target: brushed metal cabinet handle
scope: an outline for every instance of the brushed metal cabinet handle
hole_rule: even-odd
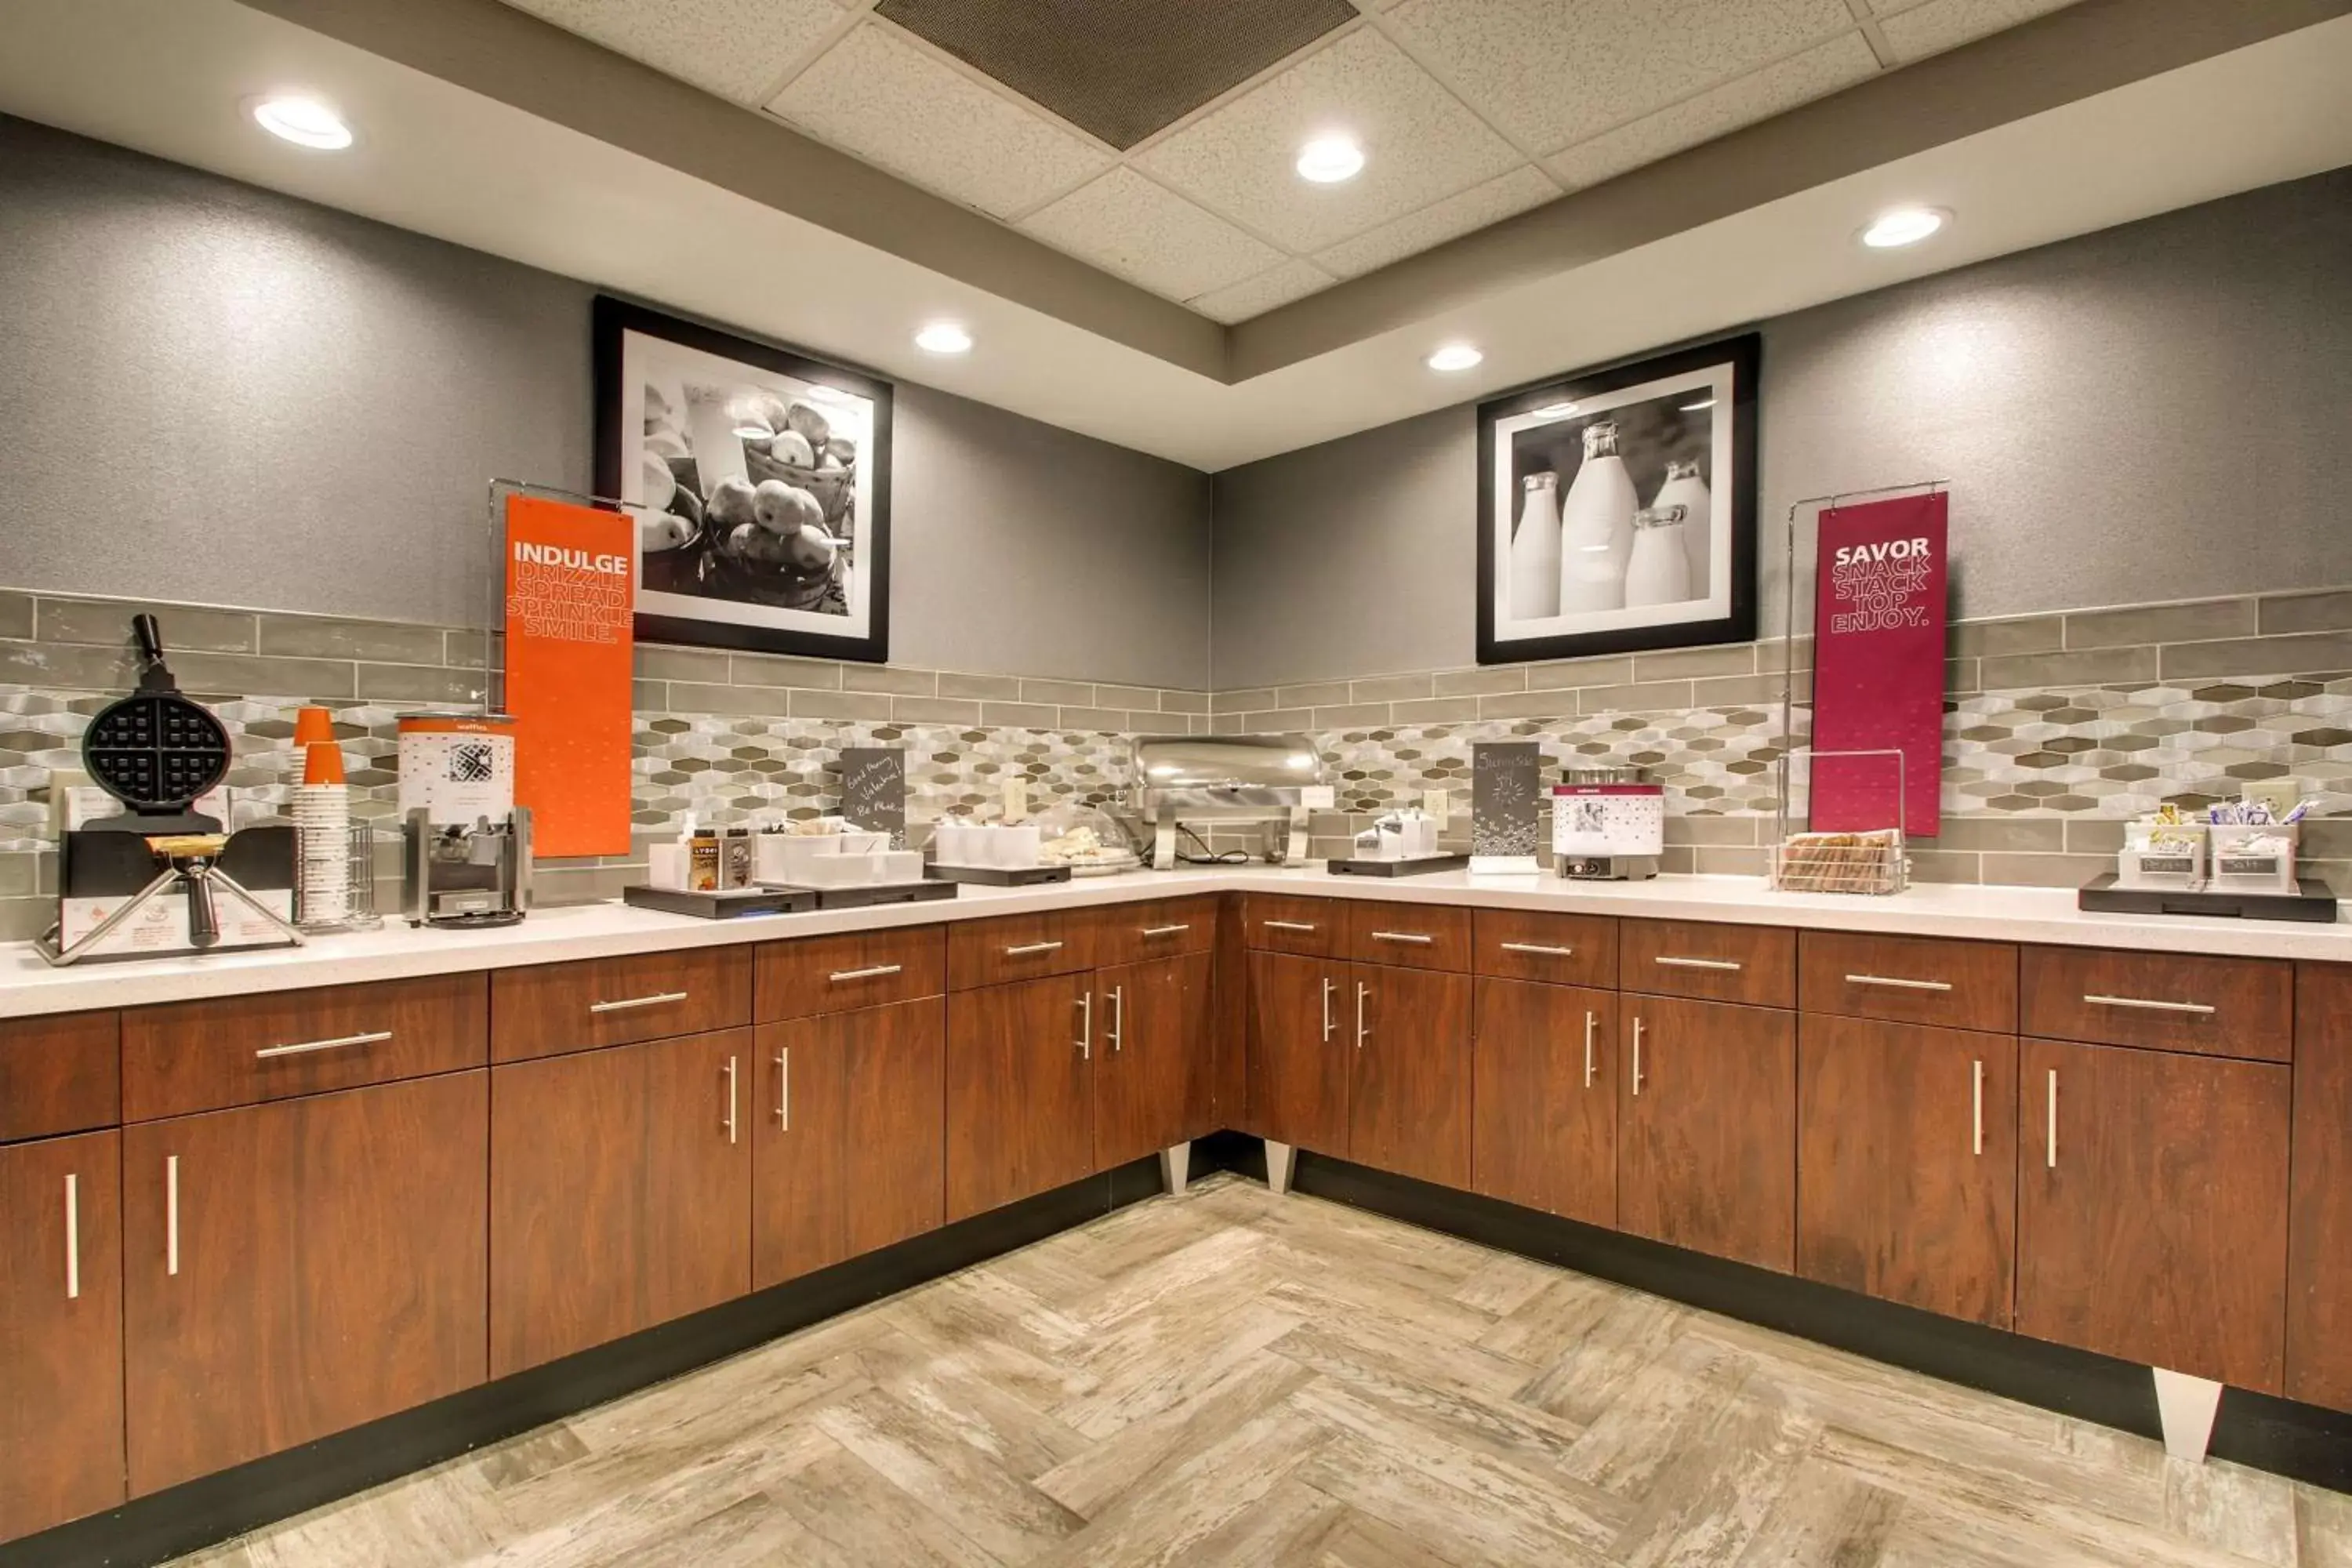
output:
[[[1666,967],[1723,972],[1739,972],[1745,967],[1741,962],[1689,957],[1663,955],[1654,958],[1655,965]]]
[[[727,1086],[727,1107],[725,1125],[729,1144],[737,1144],[739,1132],[738,1108],[739,1058],[731,1054],[728,1058],[725,1072]]]
[[[1142,928],[1139,934],[1146,938],[1156,938],[1169,936],[1184,932],[1191,929],[1190,923],[1177,923],[1154,927]]]
[[[1108,1037],[1115,1053],[1123,1053],[1123,986],[1114,986],[1111,994],[1112,1015]]]
[[[779,1050],[775,1062],[779,1075],[779,1093],[777,1110],[781,1131],[790,1131],[790,1099],[789,1047]]]
[[[2189,1002],[2182,1002],[2090,994],[2085,994],[2082,999],[2087,1004],[2125,1008],[2210,1016],[2217,1011],[2213,1005]]]
[[[1637,1016],[1633,1021],[1633,1031],[1631,1082],[1632,1095],[1640,1097],[1643,1083],[1642,1049],[1645,1027],[1644,1021]]]
[[[1573,947],[1521,942],[1505,942],[1498,944],[1500,951],[1528,954],[1564,957],[1571,956],[1574,951]]]
[[[1586,1013],[1583,1045],[1584,1056],[1584,1087],[1590,1089],[1593,1085],[1596,1069],[1595,1048],[1595,1035],[1597,1027],[1597,1015],[1589,1009]]]
[[[837,984],[891,975],[902,973],[904,965],[893,963],[877,965],[862,968],[833,972],[828,976],[830,982]]]
[[[1327,975],[1321,979],[1321,1038],[1326,1044],[1331,1039],[1336,1028],[1332,1003],[1337,983]]]
[[[1006,946],[1003,950],[1004,956],[1012,957],[1034,955],[1056,951],[1065,946],[1065,942],[1056,940],[1025,944]]]
[[[180,1205],[179,1155],[170,1155],[166,1161],[166,1260],[168,1276],[177,1276],[180,1271]]]
[[[79,1213],[78,1173],[68,1173],[64,1176],[64,1207],[66,1236],[66,1298],[71,1301],[80,1297],[80,1279],[79,1257]]]
[[[1927,992],[1948,993],[1953,990],[1953,984],[1946,982],[1848,973],[1843,978],[1850,984]]]
[[[1980,1156],[1984,1152],[1984,1062],[1977,1058],[1973,1063],[1972,1118],[1972,1153]]]
[[[588,1010],[593,1014],[604,1014],[681,1002],[688,999],[689,992],[677,991],[654,994],[635,997],[601,1001],[591,1004]]]
[[[1360,981],[1356,986],[1356,1048],[1361,1051],[1368,1033],[1366,1019],[1366,1003],[1370,991],[1370,985]]]
[[[2057,1166],[2058,1124],[2058,1072],[2054,1069],[2050,1069],[2047,1076],[2046,1144],[2046,1167],[2054,1170]]]
[[[270,1059],[384,1042],[394,1037],[392,1030],[379,1030],[361,1033],[345,1037],[257,1048],[254,1053],[256,1059]]]
[[[1263,921],[1262,925],[1266,929],[1311,933],[1318,928],[1313,923],[1268,919]]]
[[[1427,933],[1376,931],[1370,933],[1372,941],[1423,945],[1434,944],[1434,935]]]
[[[1075,1004],[1081,1012],[1080,1035],[1076,1043],[1081,1050],[1084,1059],[1091,1061],[1092,1007],[1093,994],[1090,990],[1077,997]]]

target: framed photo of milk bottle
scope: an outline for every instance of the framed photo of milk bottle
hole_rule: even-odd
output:
[[[1478,661],[1492,664],[1744,641],[1756,636],[1756,439],[1759,336],[1749,334],[1604,370],[1575,374],[1486,402],[1479,406]]]

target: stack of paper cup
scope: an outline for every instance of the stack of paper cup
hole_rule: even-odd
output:
[[[298,837],[298,924],[305,928],[334,927],[350,918],[352,900],[351,824],[347,784],[304,784],[296,787],[291,813]]]

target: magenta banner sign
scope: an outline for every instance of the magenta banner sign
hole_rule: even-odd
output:
[[[1816,607],[1811,826],[1817,831],[1867,830],[1902,826],[1911,837],[1934,837],[1939,833],[1941,752],[1948,618],[1948,495],[1938,491],[1824,510],[1820,519]],[[1830,757],[1822,752],[1897,750],[1903,757]]]

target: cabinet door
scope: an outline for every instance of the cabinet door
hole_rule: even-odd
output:
[[[131,1493],[138,1496],[436,1399],[482,1381],[484,1371],[488,1073],[478,1070],[141,1125],[123,1132],[127,1443]]]
[[[943,1196],[942,1121],[945,1028],[941,1002],[927,999],[759,1027],[757,1038],[753,1284],[761,1289],[939,1226]]]
[[[955,993],[948,1001],[946,1208],[949,1220],[960,1219],[1083,1178],[1094,1169],[1092,1058],[1100,1032],[1094,1015],[1093,975],[1090,971]]]
[[[1352,1036],[1341,1015],[1353,1016],[1348,966],[1315,958],[1253,951],[1249,956],[1249,1062],[1251,1110],[1264,1138],[1343,1157],[1349,1153],[1349,1082]]]
[[[751,1285],[753,1034],[740,1028],[507,1065],[493,1068],[490,1206],[490,1366],[493,1376],[506,1375],[740,1296]]]
[[[2021,1048],[2017,1330],[2036,1337],[2271,1394],[2283,1386],[2291,1073],[2285,1066],[2028,1038]]]
[[[1472,980],[1465,974],[1360,964],[1350,965],[1351,1009],[1349,1158],[1373,1167],[1461,1189],[1470,1186]]]
[[[0,1149],[0,1542],[16,1538],[119,1504],[124,1497],[119,1134],[108,1131]]]
[[[2352,965],[2305,963],[2297,972],[2293,1161],[2286,1392],[2289,1397],[2352,1411]]]
[[[1612,992],[1487,978],[1478,983],[1474,1058],[1472,1166],[1475,1191],[1596,1226],[1617,1224],[1617,996]]]
[[[2017,1042],[2011,1036],[1809,1014],[1801,1017],[1798,1099],[1798,1272],[1858,1292],[2006,1329],[2011,1321],[2015,1246]]]
[[[1620,1101],[1620,1226],[1627,1232],[1785,1272],[1794,1266],[1795,1033],[1793,1014],[1714,1002],[1628,995],[1622,999],[1623,1064]]]
[[[1096,1167],[1106,1169],[1181,1142],[1192,1134],[1196,1100],[1208,1085],[1204,1070],[1211,1065],[1211,957],[1206,952],[1099,969],[1095,988],[1102,1035],[1095,1063],[1094,1150]]]

